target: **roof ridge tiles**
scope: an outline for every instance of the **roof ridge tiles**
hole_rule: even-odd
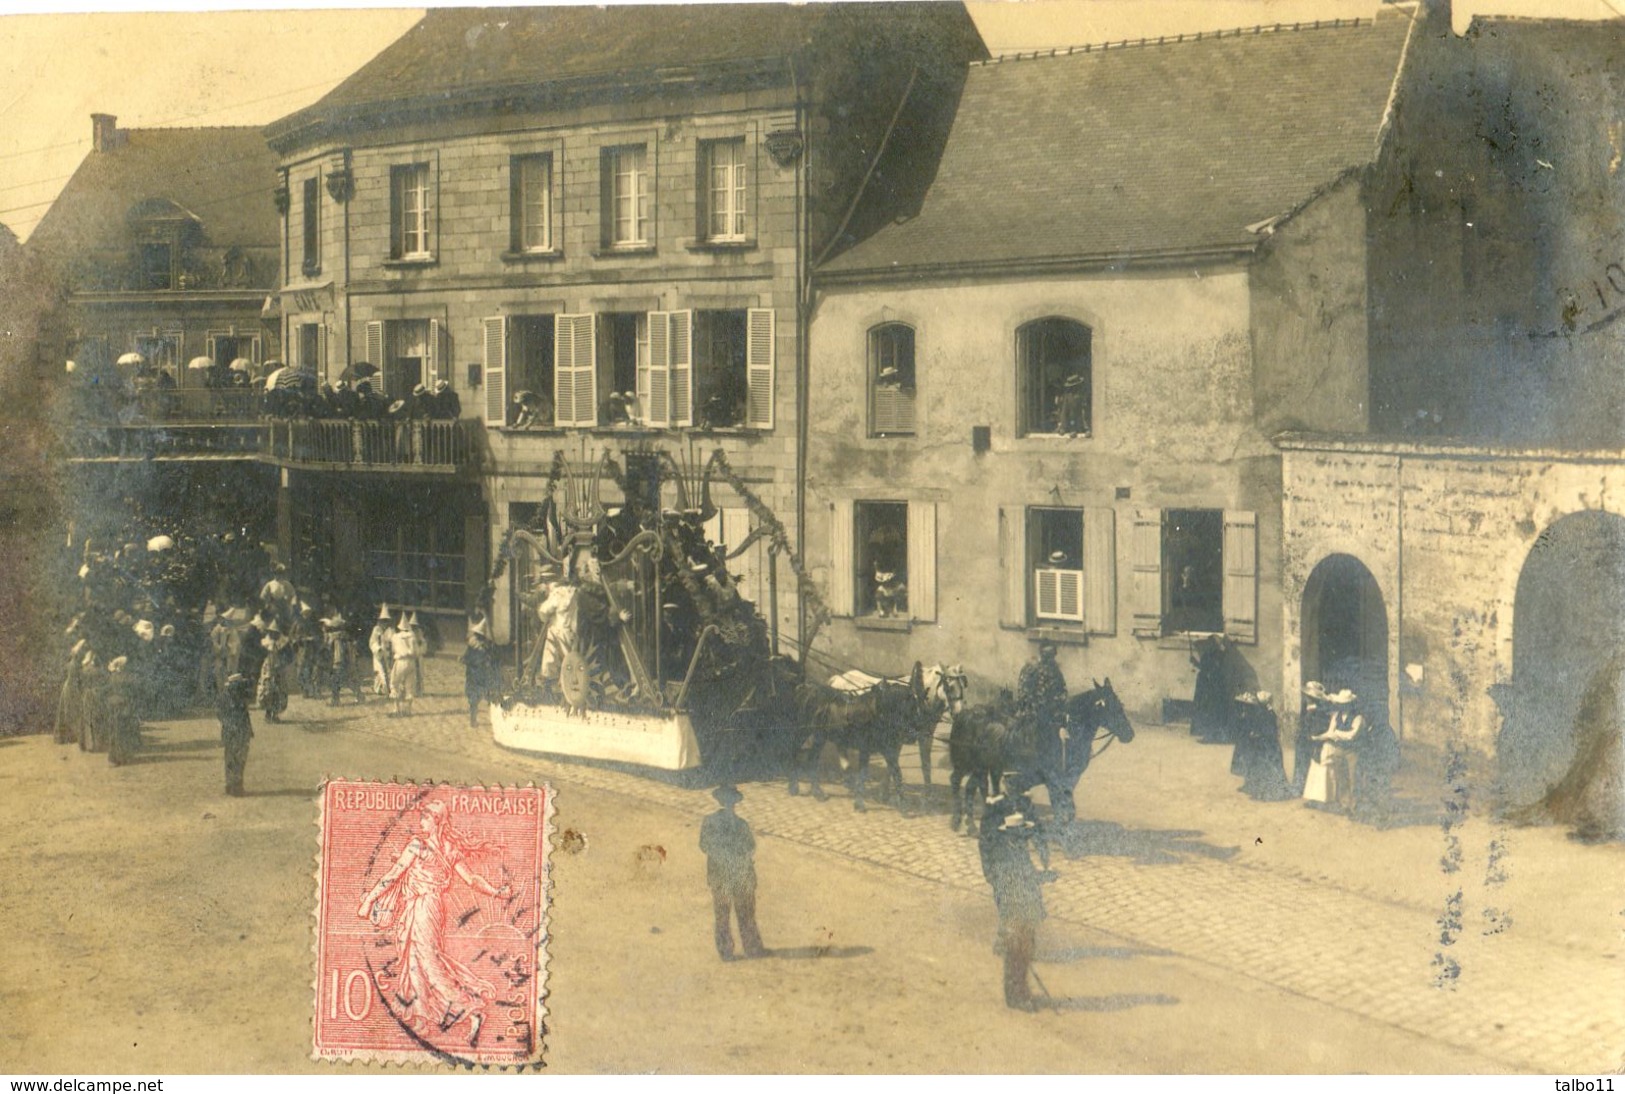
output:
[[[981,67],[1022,61],[1116,50],[1184,44],[1266,34],[1301,32],[1313,30],[1348,29],[1375,24],[1372,18],[1338,18],[1289,23],[1257,24],[1251,27],[1228,28],[1210,31],[1184,32],[1174,35],[1119,40],[1007,53],[971,63],[971,67]]]

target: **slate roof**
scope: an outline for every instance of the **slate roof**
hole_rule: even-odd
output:
[[[503,92],[521,96],[574,81],[616,87],[616,78],[641,79],[723,66],[768,62],[779,66],[832,31],[880,21],[911,26],[929,35],[954,34],[967,41],[965,56],[986,56],[963,4],[934,1],[908,3],[734,3],[430,9],[419,23],[315,104],[269,125],[267,135],[276,143],[308,127],[352,121],[376,110],[473,100]]]
[[[280,221],[272,196],[278,181],[278,162],[259,127],[119,129],[120,143],[110,151],[90,151],[31,236],[28,247],[63,255],[123,247],[130,238],[127,218],[132,208],[144,202],[171,203],[199,218],[208,247],[279,247]]]
[[[1291,212],[1345,171],[1373,162],[1412,21],[1400,14],[1368,20],[1243,31],[993,61],[972,67],[942,161],[917,216],[887,227],[824,264],[820,273],[839,275],[892,270],[940,270],[1196,252],[1252,246],[1260,238],[1247,227]]]

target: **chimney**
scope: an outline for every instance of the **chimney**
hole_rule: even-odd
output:
[[[91,115],[93,131],[93,151],[100,152],[112,151],[116,145],[118,132],[114,115],[97,113]]]
[[[1420,0],[1422,18],[1425,24],[1433,28],[1436,33],[1448,34],[1452,32],[1453,13],[1452,8],[1452,0]]]

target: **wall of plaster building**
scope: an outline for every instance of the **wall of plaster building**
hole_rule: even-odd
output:
[[[1288,450],[1283,459],[1286,505],[1284,687],[1299,687],[1293,637],[1301,619],[1301,600],[1308,573],[1326,555],[1341,552],[1358,556],[1378,579],[1388,609],[1395,726],[1403,738],[1442,748],[1456,740],[1484,754],[1494,754],[1502,718],[1489,688],[1511,679],[1517,630],[1514,608],[1520,575],[1539,536],[1569,514],[1591,511],[1625,514],[1625,459],[1617,452],[1570,453],[1553,450],[1430,449],[1422,444],[1353,449]]]
[[[1278,227],[1264,241],[1252,266],[1251,321],[1255,368],[1255,403],[1259,429],[1267,436],[1281,431],[1364,432],[1369,424],[1366,215],[1360,178],[1350,174]]]
[[[836,659],[884,672],[901,672],[915,659],[964,663],[980,695],[1012,683],[1040,631],[1001,625],[1000,506],[1047,505],[1111,511],[1115,525],[1116,615],[1114,632],[1062,644],[1059,661],[1074,689],[1091,678],[1110,676],[1136,720],[1160,720],[1164,698],[1189,699],[1195,681],[1186,637],[1135,637],[1129,601],[1133,520],[1136,508],[1234,508],[1258,513],[1258,643],[1242,649],[1263,681],[1279,677],[1280,458],[1253,422],[1253,363],[1249,333],[1249,281],[1245,269],[1186,270],[920,287],[839,288],[822,292],[812,326],[807,544],[810,565],[822,588],[830,588],[832,505],[851,499],[906,500],[936,504],[938,613],[934,622],[914,622],[907,631],[877,630],[846,617],[829,624],[819,643]],[[1093,330],[1093,433],[1091,437],[1017,436],[1016,329],[1047,315],[1078,319]],[[917,431],[914,437],[869,437],[867,415],[867,331],[876,324],[897,321],[915,327],[918,370]],[[990,426],[991,450],[973,452],[972,427]]]

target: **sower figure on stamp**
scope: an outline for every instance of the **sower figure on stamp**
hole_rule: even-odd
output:
[[[402,850],[394,864],[361,901],[357,914],[383,929],[392,929],[400,949],[399,983],[392,996],[401,1016],[419,1035],[430,1032],[431,1025],[444,1033],[466,1019],[470,1025],[469,1044],[477,1043],[487,1004],[497,996],[495,987],[450,953],[447,936],[453,909],[448,905],[449,892],[457,879],[485,897],[507,897],[511,887],[506,882],[499,887],[472,871],[468,861],[497,849],[462,836],[452,827],[446,803],[430,800],[423,805],[419,831]]]
[[[1039,922],[1045,917],[1040,885],[1053,877],[1047,870],[1041,873],[1033,864],[1029,847],[1034,842],[1035,826],[1022,812],[1008,812],[994,824],[997,813],[991,805],[982,823],[979,845],[983,874],[992,887],[999,917],[1004,959],[1003,985],[1006,1004],[1010,1008],[1030,1011],[1037,1009],[1028,984]]]
[[[737,915],[741,945],[746,957],[763,957],[768,953],[761,940],[755,917],[756,878],[753,861],[755,842],[749,824],[733,811],[743,795],[733,785],[723,785],[712,793],[721,807],[703,820],[700,832],[700,848],[707,856],[707,880],[712,893],[715,922],[715,944],[720,957],[726,962],[735,958],[729,910]]]
[[[254,690],[253,680],[241,673],[234,673],[227,678],[217,697],[217,712],[221,728],[221,738],[224,749],[225,793],[231,796],[244,795],[243,780],[250,743],[253,734],[248,706]]]

